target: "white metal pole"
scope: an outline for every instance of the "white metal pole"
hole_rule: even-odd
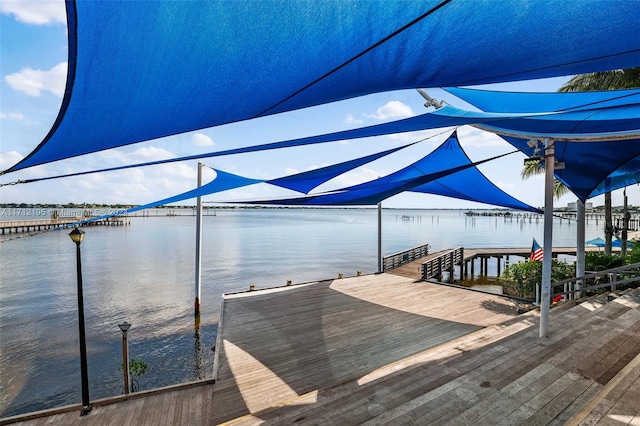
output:
[[[195,301],[194,305],[196,318],[200,317],[201,291],[201,260],[202,238],[202,196],[197,196],[197,209],[196,232],[196,242],[195,265]],[[202,184],[202,170],[204,165],[202,162],[198,162],[197,187],[200,188]]]
[[[380,201],[377,206],[378,206],[378,273],[382,273],[382,204]]]
[[[577,200],[576,204],[577,212],[577,235],[576,246],[577,250],[576,255],[576,278],[585,275],[585,230],[586,222],[585,205],[583,201]],[[582,287],[582,281],[576,281],[576,290],[580,290]],[[573,293],[577,298],[582,297],[581,292]]]
[[[553,251],[552,244],[553,210],[554,173],[555,161],[553,140],[549,139],[545,139],[545,195],[544,218],[544,241],[543,246],[544,252],[542,274],[542,282],[540,306],[540,324],[539,337],[546,337],[548,334],[548,327],[550,307],[551,285],[551,277],[552,255]]]

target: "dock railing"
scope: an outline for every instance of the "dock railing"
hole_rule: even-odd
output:
[[[609,287],[611,291],[615,291],[619,285],[620,286],[632,283],[640,283],[640,263],[635,263],[615,268],[591,273],[578,277],[563,280],[551,284],[552,292],[552,299],[558,296],[563,296],[565,300],[584,297],[586,292]],[[556,291],[559,287],[561,291]]]
[[[421,266],[421,271],[422,279],[425,280],[436,277],[441,281],[444,272],[449,272],[450,281],[453,281],[453,270],[456,265],[461,265],[464,259],[464,251],[463,247],[459,247],[445,252],[440,255],[425,262]]]
[[[383,257],[383,272],[389,271],[402,265],[406,264],[423,257],[427,256],[430,248],[429,244],[426,244],[419,246],[400,252]]]

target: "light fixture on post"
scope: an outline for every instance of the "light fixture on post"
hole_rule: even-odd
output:
[[[76,245],[77,281],[78,312],[79,332],[80,356],[81,371],[82,403],[81,416],[87,415],[91,412],[92,408],[90,404],[86,348],[85,327],[84,317],[83,294],[81,258],[81,253],[80,246],[85,236],[85,232],[76,227],[69,235],[72,240]]]
[[[132,325],[126,321],[118,325],[122,333],[123,363],[124,385],[124,393],[129,394],[130,383],[129,380],[129,366],[128,347],[127,332]]]

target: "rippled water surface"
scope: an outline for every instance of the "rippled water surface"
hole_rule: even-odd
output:
[[[225,209],[204,218],[203,232],[202,293],[202,320],[198,340],[195,335],[193,314],[195,237],[195,216],[166,216],[162,209],[150,217],[133,217],[130,226],[112,227],[87,227],[82,249],[85,315],[91,399],[121,394],[121,334],[116,324],[126,320],[133,324],[129,332],[130,356],[144,361],[150,366],[140,381],[141,389],[148,389],[211,376],[216,329],[222,293],[245,290],[253,283],[259,288],[335,277],[341,272],[348,276],[360,270],[368,274],[377,270],[377,211],[373,209]],[[67,230],[14,239],[0,243],[0,417],[80,402],[75,246],[69,238]],[[383,210],[383,254],[389,254],[427,243],[435,250],[457,247],[530,247],[533,236],[542,244],[543,221],[464,216],[464,211],[426,210]],[[575,222],[555,220],[554,246],[575,246]],[[587,223],[587,239],[602,235],[602,224]]]

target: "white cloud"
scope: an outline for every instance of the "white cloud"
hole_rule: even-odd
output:
[[[165,149],[151,146],[152,147],[145,147],[139,148],[132,152],[126,152],[118,149],[114,149],[101,152],[99,154],[102,158],[110,160],[116,160],[123,164],[130,164],[134,163],[156,161],[175,157],[175,154]]]
[[[371,115],[364,115],[367,117],[373,118],[381,120],[392,118],[405,118],[410,117],[415,115],[410,106],[406,105],[399,101],[388,101],[385,105],[377,109],[377,114]]]
[[[2,0],[0,3],[0,13],[7,15],[14,15],[17,21],[29,24],[40,25],[46,25],[56,23],[62,23],[66,24],[65,2],[61,0],[54,0],[50,1],[44,0],[33,1],[17,0]]]
[[[19,120],[24,120],[25,118],[23,114],[19,113],[4,113],[0,112],[0,119]]]
[[[459,140],[463,148],[472,147],[477,147],[479,148],[500,146],[505,147],[510,147],[511,145],[503,139],[493,133],[485,131],[469,126],[463,126],[458,129],[458,134]]]
[[[173,153],[165,149],[151,146],[152,147],[144,147],[136,149],[133,153],[129,154],[129,156],[134,158],[146,161],[152,161],[170,158],[176,157]]]
[[[352,114],[347,114],[344,121],[345,124],[361,124],[364,122],[363,120],[355,119]]]
[[[4,80],[14,89],[18,91],[23,92],[31,96],[40,96],[43,91],[47,91],[61,98],[63,97],[66,82],[67,72],[67,62],[62,62],[47,71],[38,70],[34,70],[28,67],[23,69],[19,72],[5,76]]]
[[[18,162],[24,158],[23,156],[16,151],[10,151],[0,154],[0,170],[5,170]]]
[[[181,178],[188,179],[192,180],[192,186],[195,187],[197,183],[197,169],[190,166],[184,163],[176,162],[177,163],[163,164],[165,165],[155,166],[158,173],[166,177],[169,176]],[[203,182],[206,183],[206,176],[203,176]],[[214,177],[212,176],[208,179],[210,180]]]
[[[199,146],[211,146],[215,145],[214,141],[208,136],[204,134],[200,133],[197,133],[192,136],[192,141],[194,145]]]
[[[503,190],[515,189],[516,187],[516,185],[512,182],[505,182],[498,180],[492,182],[498,187]]]
[[[384,175],[380,172],[367,167],[362,167],[341,175],[331,180],[326,186],[322,185],[313,191],[317,192],[351,186],[374,180]]]

